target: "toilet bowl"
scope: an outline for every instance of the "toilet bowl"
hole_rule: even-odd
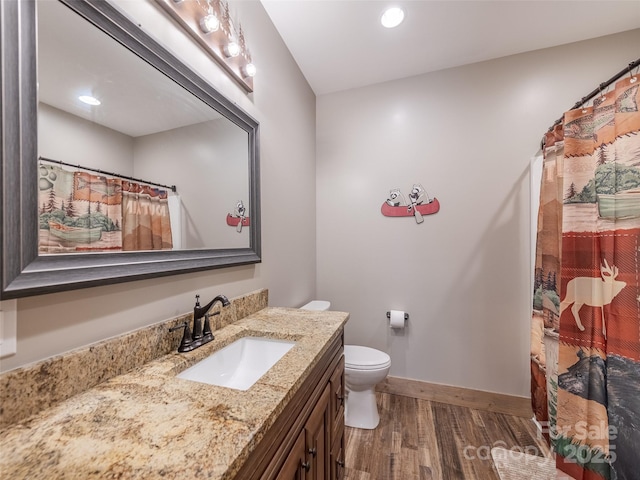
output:
[[[391,361],[389,355],[376,349],[363,346],[345,345],[344,349],[345,359],[345,380],[347,397],[345,407],[345,425],[352,427],[366,429],[375,429],[380,421],[375,396],[375,386],[386,378],[390,368]]]
[[[391,361],[388,354],[369,347],[353,345],[344,345],[346,397],[345,410],[345,426],[364,429],[375,429],[380,421],[375,396],[375,385],[384,380],[389,372]],[[300,308],[306,310],[328,310],[331,302],[315,300]]]

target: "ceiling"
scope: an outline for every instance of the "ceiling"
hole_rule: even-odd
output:
[[[598,37],[640,27],[640,2],[636,0],[533,0],[470,1],[452,0],[261,0],[267,12],[313,90],[318,95],[354,88],[510,55]],[[382,27],[378,21],[385,8],[394,5],[405,9],[405,21],[393,30]]]
[[[220,114],[101,31],[59,2],[42,0],[37,3],[38,25],[38,101],[132,137],[138,137],[220,118]],[[79,101],[78,96],[88,94],[98,98],[103,102],[99,107],[91,107]]]

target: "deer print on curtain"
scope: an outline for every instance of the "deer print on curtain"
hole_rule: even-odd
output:
[[[601,307],[602,333],[606,338],[606,324],[603,307],[610,304],[615,296],[626,286],[626,282],[615,280],[619,272],[617,267],[609,267],[605,258],[604,264],[601,268],[601,278],[585,277],[577,277],[570,280],[567,284],[565,297],[560,305],[560,315],[564,309],[571,305],[571,311],[575,319],[577,327],[582,331],[586,330],[580,319],[579,313],[580,309],[584,304],[593,307]]]
[[[640,450],[640,291],[639,283],[640,247],[640,82],[636,76],[618,82],[613,90],[596,97],[592,106],[565,112],[562,125],[546,135],[537,238],[531,347],[532,403],[536,418],[546,425],[558,468],[579,480],[628,480],[640,478],[637,461]]]

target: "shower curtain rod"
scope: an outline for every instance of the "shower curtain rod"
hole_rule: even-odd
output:
[[[570,110],[578,108],[582,106],[587,102],[592,99],[613,83],[626,74],[631,72],[632,70],[640,65],[640,58],[628,64],[628,66],[606,81],[602,83],[600,83],[598,87],[575,103]],[[554,123],[548,130],[550,133],[554,128],[554,127],[562,122],[563,116],[554,122]],[[544,136],[542,145],[544,146]]]
[[[41,161],[45,161],[72,167],[89,171],[120,178],[133,181],[144,183],[149,185],[161,187],[165,188],[170,189],[175,193],[178,191],[175,185],[169,186],[136,178],[115,173],[78,165],[71,164],[63,161],[51,159],[44,157],[40,156],[37,158]]]

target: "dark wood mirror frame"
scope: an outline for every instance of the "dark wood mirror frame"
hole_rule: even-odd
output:
[[[248,133],[250,196],[249,212],[251,220],[249,248],[180,250],[170,251],[82,254],[38,255],[37,160],[37,71],[36,0],[3,0],[0,4],[2,91],[1,143],[2,149],[0,191],[3,206],[0,210],[1,286],[0,299],[8,299],[219,268],[256,263],[261,262],[259,159],[259,123],[227,99],[107,2],[103,0],[59,0],[87,20],[226,117]]]

